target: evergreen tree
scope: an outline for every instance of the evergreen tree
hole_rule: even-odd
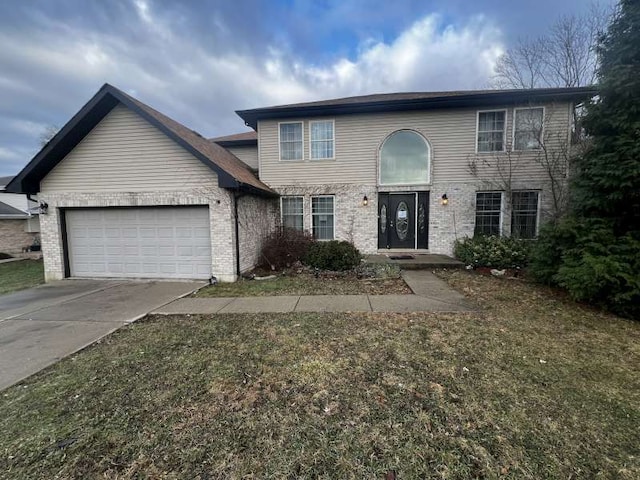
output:
[[[598,47],[600,66],[598,73],[599,98],[588,106],[584,126],[592,142],[591,148],[577,162],[577,173],[574,183],[574,211],[583,218],[599,217],[611,220],[617,235],[640,229],[640,0],[622,0],[613,21]]]
[[[592,146],[576,162],[576,170],[571,187],[571,214],[557,225],[548,227],[542,232],[531,263],[532,274],[539,279],[565,287],[573,298],[590,302],[604,306],[619,314],[633,318],[640,318],[640,0],[621,0],[609,29],[599,42],[598,50],[600,65],[598,72],[599,96],[588,105],[584,125]]]

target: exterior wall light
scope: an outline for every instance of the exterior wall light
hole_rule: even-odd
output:
[[[445,205],[444,206],[448,205],[449,201],[446,193],[442,195],[441,200],[441,205]]]
[[[362,204],[363,206],[367,206],[368,204],[368,199],[366,195],[363,197]]]
[[[48,210],[48,204],[45,202],[40,202],[39,207],[39,213],[45,215],[47,214]]]

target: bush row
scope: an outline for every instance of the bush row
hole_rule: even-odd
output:
[[[276,270],[290,267],[297,262],[301,262],[305,265],[323,270],[340,271],[350,270],[359,265],[362,257],[357,248],[349,242],[343,241],[315,241],[308,233],[297,230],[282,228],[274,232],[265,240],[261,253],[264,266]]]
[[[569,218],[556,225],[547,225],[542,228],[538,239],[533,241],[499,236],[478,236],[455,241],[454,255],[466,264],[474,267],[509,268],[527,268],[527,275],[535,281],[564,288],[574,300],[587,302],[603,307],[628,318],[640,319],[640,238],[631,234],[620,236],[616,235],[613,227],[605,222],[595,220],[578,222]]]
[[[478,235],[471,238],[467,237],[461,240],[456,240],[454,248],[454,256],[466,264],[475,267],[490,267],[499,269],[510,268],[522,268],[526,266],[528,262],[531,246],[531,241],[512,237],[507,237]]]

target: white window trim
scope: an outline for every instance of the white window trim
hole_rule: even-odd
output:
[[[502,152],[506,152],[507,127],[508,117],[508,109],[490,109],[488,110],[478,110],[476,113],[476,122],[475,145],[475,153],[480,155],[491,154]],[[502,150],[488,151],[484,152],[480,152],[478,149],[479,122],[479,117],[480,113],[491,113],[494,112],[504,112],[505,115],[504,120]]]
[[[317,241],[331,241],[336,239],[336,196],[332,194],[328,194],[326,195],[312,195],[310,198],[311,225],[310,226],[311,236]],[[313,221],[314,215],[321,215],[319,214],[314,214],[313,209],[313,198],[333,198],[333,238],[329,239],[315,239],[314,235],[313,226]]]
[[[512,152],[535,152],[541,150],[544,138],[545,128],[546,110],[545,106],[533,106],[529,107],[518,107],[513,109],[512,134]],[[532,149],[517,150],[515,142],[516,130],[516,123],[517,111],[526,110],[533,110],[535,109],[542,109],[542,125],[540,142],[540,146],[536,148]]]
[[[426,186],[431,185],[432,170],[433,160],[432,162],[433,152],[431,144],[423,134],[416,130],[408,128],[402,128],[392,132],[384,138],[378,149],[377,170],[378,168],[378,185],[386,187],[389,186],[393,187],[398,186]],[[426,182],[412,183],[382,183],[381,178],[381,156],[382,150],[387,140],[393,135],[402,131],[408,131],[416,134],[421,137],[427,147],[429,156],[428,159],[428,172],[427,170],[428,177]]]
[[[474,236],[476,227],[475,222],[475,218],[477,214],[477,194],[484,193],[500,193],[500,202],[499,225],[499,236],[503,236],[503,223],[505,215],[505,210],[504,191],[494,190],[480,190],[475,192],[474,205]]]
[[[304,152],[305,134],[304,121],[284,121],[282,122],[278,122],[278,144],[279,162],[304,162]],[[302,158],[298,159],[288,160],[282,160],[281,143],[281,130],[280,126],[284,124],[284,125],[291,124],[300,124],[301,126],[302,146],[301,150],[302,154]]]
[[[539,234],[540,222],[541,206],[542,190],[530,189],[519,189],[515,190],[512,190],[512,197],[513,193],[532,192],[537,192],[536,221],[536,227],[535,234],[533,239],[537,238]],[[513,198],[511,200],[511,223],[509,235],[512,236],[513,224]]]
[[[335,119],[327,119],[325,120],[314,120],[308,122],[309,134],[309,157],[310,161],[332,161],[336,159],[336,148]],[[330,121],[332,124],[332,132],[333,152],[333,156],[325,158],[314,158],[313,155],[312,142],[313,144],[312,135],[312,125],[315,123],[325,123]]]
[[[286,197],[286,199],[293,198],[298,198],[302,199],[302,220],[303,218],[302,226],[302,230],[304,233],[305,229],[304,227],[305,209],[305,205],[304,196],[300,195],[285,195],[280,197],[280,223],[283,228],[284,226],[283,201]]]

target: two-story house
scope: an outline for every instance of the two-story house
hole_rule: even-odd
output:
[[[110,85],[105,85],[10,183],[8,190],[37,194],[48,207],[41,223],[46,278],[83,277],[123,277],[216,278],[229,282],[258,262],[262,238],[279,225],[310,231],[317,240],[350,240],[364,253],[403,251],[451,254],[455,240],[478,233],[511,235],[532,238],[557,201],[550,180],[564,182],[562,165],[571,148],[574,107],[597,93],[594,88],[576,88],[383,94],[237,111],[252,131],[209,140]]]

